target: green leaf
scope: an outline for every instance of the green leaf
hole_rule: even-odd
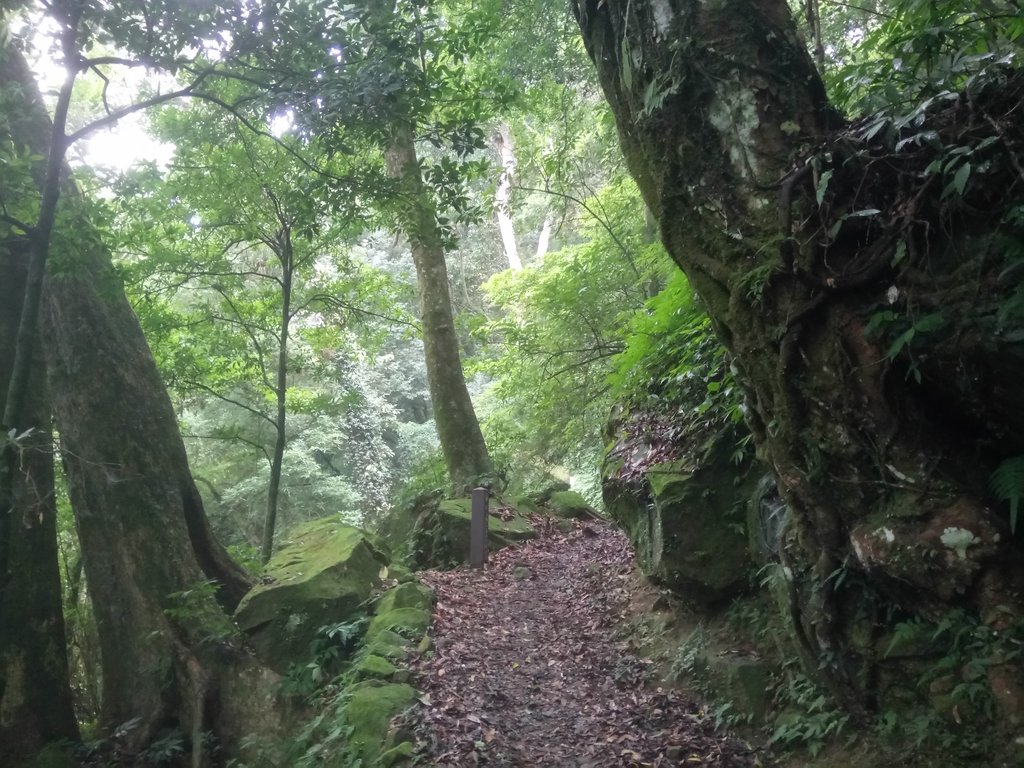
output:
[[[818,181],[816,192],[816,201],[819,206],[822,204],[824,196],[827,190],[830,181],[833,175],[833,170],[830,169],[822,173]]]
[[[992,492],[999,500],[1009,501],[1011,533],[1015,533],[1017,524],[1020,502],[1024,495],[1024,454],[1003,460],[990,476],[989,483]]]
[[[954,177],[953,182],[955,188],[958,194],[962,197],[971,173],[971,164],[968,162],[964,162],[960,167]]]
[[[907,253],[907,245],[905,240],[901,240],[897,245],[891,262],[891,266],[896,266],[904,259]]]
[[[889,359],[894,359],[904,347],[912,341],[916,334],[916,329],[913,327],[900,334],[892,344],[886,354]]]

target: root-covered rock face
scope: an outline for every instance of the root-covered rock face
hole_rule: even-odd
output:
[[[866,704],[864,678],[856,668],[851,615],[894,610],[935,620],[957,607],[997,629],[1020,622],[1023,559],[1006,510],[989,492],[990,476],[1023,451],[1021,370],[1024,309],[1024,115],[1019,108],[1024,80],[1018,73],[994,71],[961,94],[942,94],[904,120],[875,117],[846,126],[832,111],[782,0],[729,3],[685,0],[615,4],[579,0],[574,7],[588,48],[617,119],[624,153],[651,209],[659,213],[665,246],[691,279],[739,370],[748,395],[747,414],[762,459],[772,467],[794,516],[782,557],[796,582],[793,613],[810,650],[827,662],[834,689],[855,710]],[[1003,496],[1020,492],[1007,480]]]

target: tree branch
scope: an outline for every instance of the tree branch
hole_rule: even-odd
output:
[[[258,410],[246,404],[229,397],[218,392],[209,386],[193,380],[184,380],[182,383],[186,386],[196,390],[202,391],[222,401],[236,406],[248,412],[271,425],[276,429],[276,422],[265,414]]]

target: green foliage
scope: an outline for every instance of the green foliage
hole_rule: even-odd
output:
[[[878,310],[870,316],[865,327],[867,337],[882,337],[890,341],[885,356],[890,360],[903,359],[907,365],[907,376],[920,383],[922,376],[915,360],[915,353],[927,348],[929,344],[935,337],[930,334],[936,334],[947,328],[949,323],[945,315],[940,311],[931,312],[918,316],[890,309]]]
[[[194,639],[201,643],[211,642],[218,643],[238,636],[238,628],[220,608],[216,601],[217,583],[214,579],[196,582],[187,589],[168,595],[168,604],[164,609],[164,613],[192,635]]]
[[[909,743],[915,748],[938,748],[968,758],[990,751],[984,726],[998,718],[990,676],[1005,664],[1009,669],[1021,658],[1024,638],[1024,623],[1007,615],[1008,622],[998,632],[962,610],[952,610],[933,623],[917,618],[896,623],[885,655],[897,649],[904,653],[909,649],[921,649],[933,658],[916,681],[916,687],[925,705],[907,713],[882,712],[875,727],[881,735],[901,743]]]
[[[448,488],[448,478],[443,456],[440,450],[435,444],[429,449],[415,458],[409,466],[405,482],[398,487],[393,497],[393,508],[404,509],[413,503],[415,499],[426,496],[443,496]]]
[[[592,467],[600,447],[597,439],[612,402],[607,378],[613,369],[613,358],[624,350],[625,329],[631,316],[642,308],[649,287],[657,284],[669,267],[666,255],[645,230],[642,201],[632,180],[619,179],[588,202],[589,211],[601,213],[601,218],[588,214],[581,232],[584,241],[545,255],[543,261],[520,270],[500,273],[483,286],[488,298],[505,313],[484,328],[493,343],[501,346],[473,365],[496,380],[481,406],[491,450],[515,470],[515,476],[535,476],[540,483],[549,466]]]
[[[676,655],[670,668],[670,676],[677,680],[684,680],[706,695],[710,692],[707,687],[706,672],[706,655],[709,645],[709,639],[703,623],[699,623],[677,650]]]
[[[820,687],[800,671],[796,662],[792,662],[783,669],[782,681],[775,691],[775,705],[783,713],[776,721],[769,743],[783,749],[805,749],[813,756],[817,755],[827,743],[842,734],[850,719],[849,714],[842,711]]]
[[[1011,532],[1016,533],[1020,503],[1024,495],[1024,456],[1016,456],[1003,460],[993,472],[990,478],[990,485],[993,493],[999,500],[1009,501],[1009,516]]]
[[[185,742],[181,733],[175,731],[156,739],[144,749],[141,756],[144,763],[148,765],[167,765],[176,764],[185,753]]]
[[[826,80],[833,102],[853,115],[892,109],[904,110],[945,91],[959,91],[988,67],[1010,64],[1020,52],[1024,35],[1024,17],[1013,0],[989,0],[977,3],[965,3],[960,0],[910,0],[906,2],[878,4],[876,15],[855,21],[852,28],[844,28],[835,42],[836,65],[826,69]]]
[[[334,679],[351,665],[351,661],[366,631],[370,618],[366,612],[360,612],[344,622],[319,628],[316,639],[312,643],[308,662],[293,665],[282,683],[283,689],[288,693],[305,696],[311,695],[328,682]]]
[[[616,401],[639,407],[633,429],[657,434],[657,440],[674,453],[676,447],[686,445],[692,452],[708,454],[715,449],[722,434],[736,435],[737,441],[732,449],[734,463],[740,463],[748,454],[749,438],[743,426],[742,393],[734,378],[727,353],[714,334],[707,316],[697,302],[684,275],[677,271],[662,291],[646,303],[645,311],[636,313],[627,327],[625,349],[615,360],[615,368],[609,379]]]

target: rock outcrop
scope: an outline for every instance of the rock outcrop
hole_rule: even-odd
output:
[[[430,503],[420,509],[412,535],[411,559],[414,566],[420,568],[457,566],[468,562],[469,552],[469,536],[471,517],[471,500],[467,498],[457,498]],[[537,533],[525,514],[516,507],[492,499],[488,519],[488,533],[489,547],[492,551],[536,537]]]
[[[720,603],[746,588],[753,565],[747,528],[747,508],[757,481],[748,458],[737,465],[731,455],[735,439],[734,431],[715,436],[699,450],[691,445],[675,446],[672,452],[651,444],[632,430],[627,415],[609,425],[610,439],[603,474],[603,494],[606,513],[628,532],[642,570],[653,580],[685,598],[706,605]]]
[[[322,627],[342,622],[356,613],[387,573],[390,556],[385,546],[374,535],[331,519],[323,519],[301,526],[290,535],[286,544],[269,562],[263,581],[247,594],[238,606],[235,619],[263,661],[279,672],[286,672],[291,664],[309,659],[311,645]]]

